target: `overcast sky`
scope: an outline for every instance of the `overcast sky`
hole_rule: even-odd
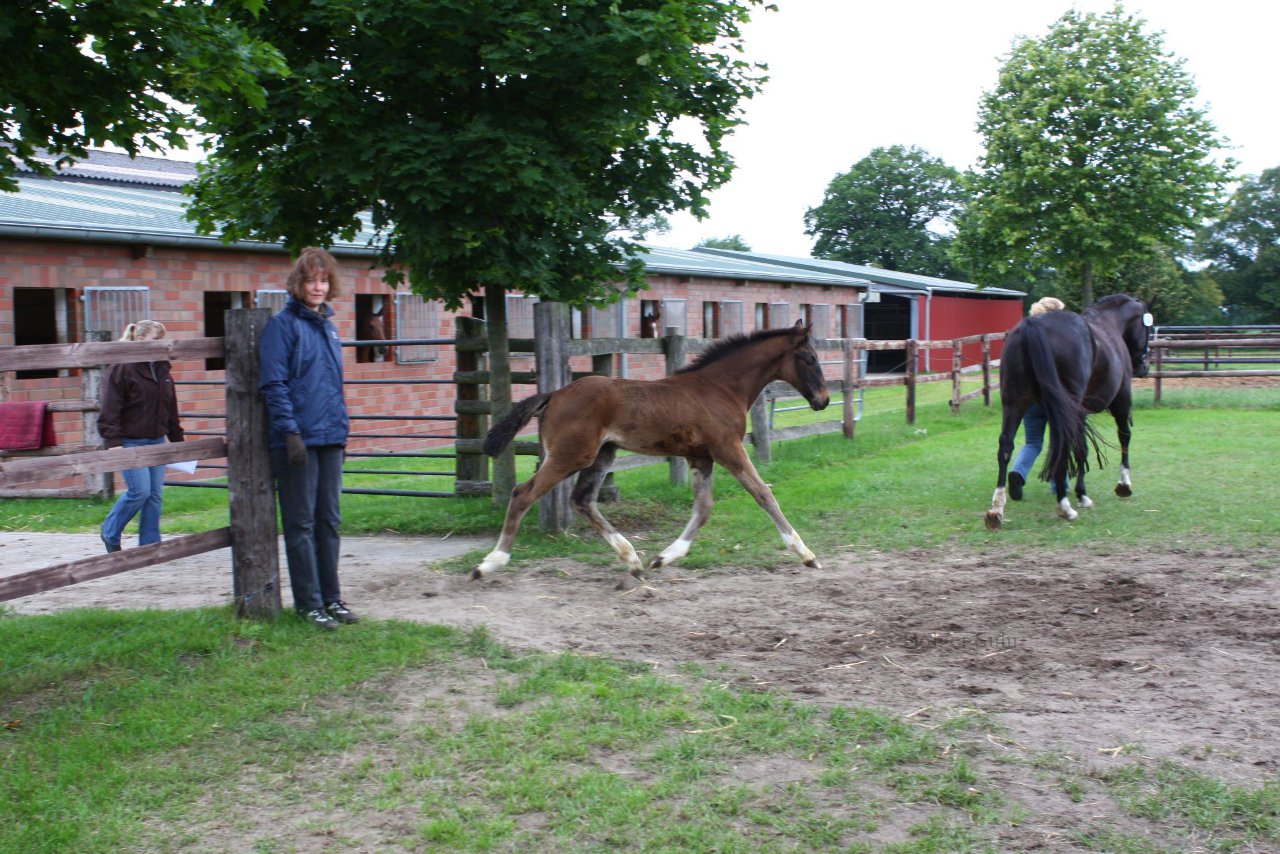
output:
[[[821,203],[827,183],[877,147],[916,145],[960,170],[973,166],[982,149],[975,129],[980,95],[995,86],[998,70],[1017,36],[1041,37],[1071,7],[1083,12],[1106,12],[1113,4],[1099,0],[903,0],[887,3],[858,0],[775,0],[779,11],[759,13],[744,32],[748,58],[768,63],[770,79],[763,93],[747,103],[747,122],[727,142],[738,167],[731,182],[713,195],[709,219],[699,222],[689,216],[672,217],[672,231],[649,239],[657,244],[686,249],[707,238],[740,234],[755,252],[807,257],[814,241],[804,234],[804,211]],[[1147,20],[1147,32],[1163,31],[1166,49],[1184,60],[1200,91],[1199,104],[1236,148],[1229,152],[1249,175],[1280,165],[1280,81],[1274,51],[1280,28],[1280,4],[1270,0],[1131,0],[1124,9]]]

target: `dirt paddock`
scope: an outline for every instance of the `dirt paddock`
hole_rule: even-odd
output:
[[[1153,553],[1136,560],[1081,551],[1044,556],[1034,565],[1000,548],[979,552],[851,553],[824,556],[824,569],[738,570],[698,574],[671,567],[641,584],[618,589],[622,571],[567,562],[527,567],[479,583],[432,567],[432,561],[488,545],[488,540],[363,537],[344,540],[344,596],[366,615],[459,626],[486,626],[498,640],[519,648],[607,655],[648,662],[663,672],[693,661],[741,686],[770,687],[810,702],[877,707],[931,725],[962,714],[985,713],[994,724],[993,746],[1025,754],[1061,752],[1092,763],[1135,755],[1188,762],[1226,781],[1256,784],[1280,771],[1280,553]],[[78,607],[184,608],[230,601],[230,551],[224,550],[8,602],[9,613],[46,613]],[[0,574],[94,553],[96,536],[3,533],[0,537]]]

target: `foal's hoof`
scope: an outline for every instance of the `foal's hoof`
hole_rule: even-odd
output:
[[[648,567],[651,570],[655,570],[661,568],[664,564],[664,560],[661,555],[657,555],[650,560]],[[632,574],[639,577],[640,570],[633,570]]]
[[[481,580],[486,576],[478,567],[473,569],[470,575],[470,580]]]
[[[985,524],[989,530],[998,530],[1002,527],[1003,519],[1002,514],[995,511],[987,511],[984,518]]]
[[[1115,494],[1120,497],[1130,497],[1132,494],[1132,490],[1129,484],[1121,483],[1117,483],[1115,490]]]
[[[630,570],[630,575],[639,580],[644,580],[643,570],[639,567],[636,567]],[[656,568],[661,565],[660,559],[656,558],[651,563],[650,568]]]
[[[808,560],[804,561],[804,565],[810,568],[817,569],[822,569],[820,562],[815,558]]]

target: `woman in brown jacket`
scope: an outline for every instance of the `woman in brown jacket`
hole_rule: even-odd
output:
[[[168,360],[111,365],[104,373],[98,429],[106,448],[130,448],[185,440],[179,421],[177,400]],[[160,518],[163,506],[163,485],[166,466],[162,465],[124,470],[121,474],[128,490],[119,497],[101,526],[101,537],[107,552],[120,551],[123,531],[135,516],[140,514],[138,545],[146,545],[160,542]],[[128,326],[120,341],[141,341],[162,339],[167,331],[159,321],[142,320]]]

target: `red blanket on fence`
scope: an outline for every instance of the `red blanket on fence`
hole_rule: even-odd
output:
[[[55,445],[56,441],[52,416],[47,410],[45,401],[0,403],[0,450],[32,450]]]

